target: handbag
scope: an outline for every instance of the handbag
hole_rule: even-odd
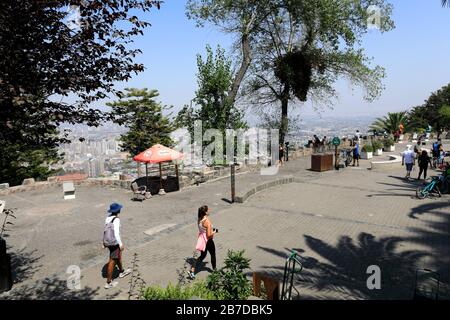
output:
[[[206,233],[203,232],[198,234],[198,238],[196,246],[196,250],[204,252],[206,248],[207,238]]]

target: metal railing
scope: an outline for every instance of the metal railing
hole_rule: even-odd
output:
[[[281,294],[281,300],[292,300],[292,290],[296,291],[297,295],[299,295],[298,290],[294,286],[294,276],[299,273],[303,270],[303,266],[298,257],[298,252],[292,251],[286,261],[283,279]],[[299,267],[296,269],[297,265]]]

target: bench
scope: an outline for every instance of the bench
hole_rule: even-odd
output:
[[[64,198],[65,200],[70,199],[75,199],[75,190],[74,183],[72,182],[64,182],[63,185],[63,190]]]

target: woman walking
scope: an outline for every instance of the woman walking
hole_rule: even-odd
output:
[[[423,172],[424,176],[424,180],[426,180],[427,176],[428,165],[429,163],[431,167],[432,166],[431,161],[431,159],[428,155],[428,154],[426,150],[423,150],[421,155],[418,158],[419,170],[420,168],[419,173],[418,179],[419,181],[422,174]]]
[[[208,206],[204,205],[198,209],[198,227],[199,231],[197,244],[196,249],[201,252],[200,257],[196,260],[196,264],[191,269],[188,273],[190,278],[193,279],[195,278],[195,272],[199,265],[204,259],[209,251],[213,270],[216,270],[216,262],[215,245],[213,239],[214,235],[219,231],[213,227],[209,218],[210,210]]]

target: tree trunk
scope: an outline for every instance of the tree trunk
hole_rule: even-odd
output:
[[[285,86],[282,97],[281,98],[281,106],[282,110],[281,115],[280,136],[279,134],[280,140],[280,145],[284,145],[285,141],[285,137],[287,133],[288,125],[288,113],[289,93],[289,87]]]
[[[236,75],[233,80],[233,82],[226,101],[232,106],[235,102],[240,86],[252,60],[251,53],[250,41],[247,34],[243,34],[241,40],[243,58],[239,69]]]

